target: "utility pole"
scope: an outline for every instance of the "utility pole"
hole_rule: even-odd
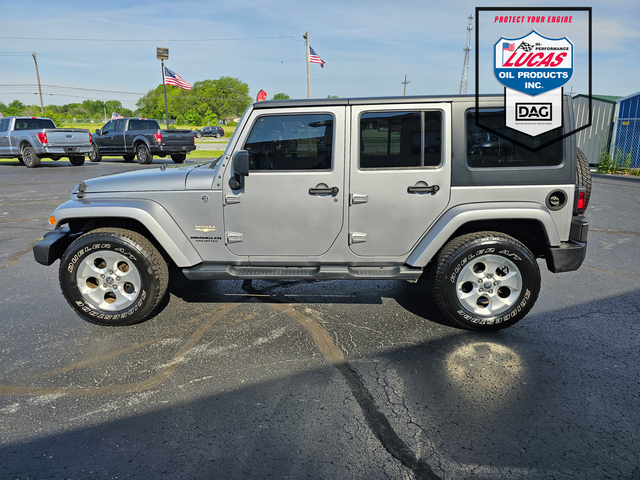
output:
[[[41,112],[42,116],[44,116],[44,112],[43,99],[42,95],[41,86],[38,68],[36,56],[36,52],[33,52],[32,55],[34,59],[36,69],[38,84],[39,92],[41,107]]]
[[[166,125],[167,131],[169,128],[169,122],[168,107],[167,100],[166,87],[165,74],[164,59],[161,59],[162,73],[163,82],[164,100],[165,107],[166,121]]]
[[[303,37],[305,39],[306,47],[306,57],[307,79],[307,98],[309,99],[311,98],[311,94],[310,71],[310,60],[309,39],[309,35],[308,30]]]
[[[401,84],[404,84],[404,89],[403,96],[406,96],[406,86],[408,83],[412,83],[409,81],[407,81],[407,76],[405,73],[405,77],[404,82],[401,82]]]
[[[469,63],[470,41],[471,30],[473,29],[472,23],[473,15],[468,16],[469,23],[467,27],[468,32],[467,35],[467,42],[466,46],[463,50],[465,51],[465,56],[459,94],[467,94],[468,73]]]

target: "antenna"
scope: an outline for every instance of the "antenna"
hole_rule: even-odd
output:
[[[466,46],[463,50],[465,51],[465,55],[459,93],[462,94],[466,94],[467,92],[468,73],[469,65],[469,53],[471,48],[470,46],[471,30],[473,29],[472,22],[474,17],[471,15],[467,18],[469,19],[469,23],[467,27],[467,41]]]

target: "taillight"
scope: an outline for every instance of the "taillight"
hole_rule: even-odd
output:
[[[586,196],[586,192],[579,192],[579,195],[577,208],[579,212],[583,212],[584,210],[585,200]]]
[[[195,138],[196,138],[194,133],[193,136],[193,140],[195,144]]]
[[[91,144],[92,142],[92,135],[93,134],[89,133],[90,141]]]
[[[575,201],[574,199],[575,210],[574,214],[583,214],[586,208],[586,187],[581,186],[577,188],[576,195]]]
[[[37,135],[38,139],[42,144],[46,144],[47,142],[47,136],[46,132],[38,132]]]
[[[155,133],[154,135],[156,144],[157,143],[161,143],[162,141],[162,137],[161,133]]]

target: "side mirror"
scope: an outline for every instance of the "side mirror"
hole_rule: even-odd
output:
[[[97,135],[100,135],[100,129],[96,129],[95,132]]]
[[[249,174],[249,154],[247,150],[242,150],[235,153],[232,158],[232,170],[234,175],[229,181],[229,185],[232,190],[237,190],[243,187],[243,177],[248,176]]]
[[[233,171],[235,175],[242,176],[249,176],[249,152],[245,150],[242,150],[235,153],[232,158],[233,166]]]

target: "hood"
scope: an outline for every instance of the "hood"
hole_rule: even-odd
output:
[[[160,191],[185,191],[186,177],[195,167],[190,165],[189,167],[163,168],[131,171],[123,173],[111,174],[105,176],[84,181],[83,192],[88,193],[129,192]],[[77,186],[73,193],[77,193]]]

